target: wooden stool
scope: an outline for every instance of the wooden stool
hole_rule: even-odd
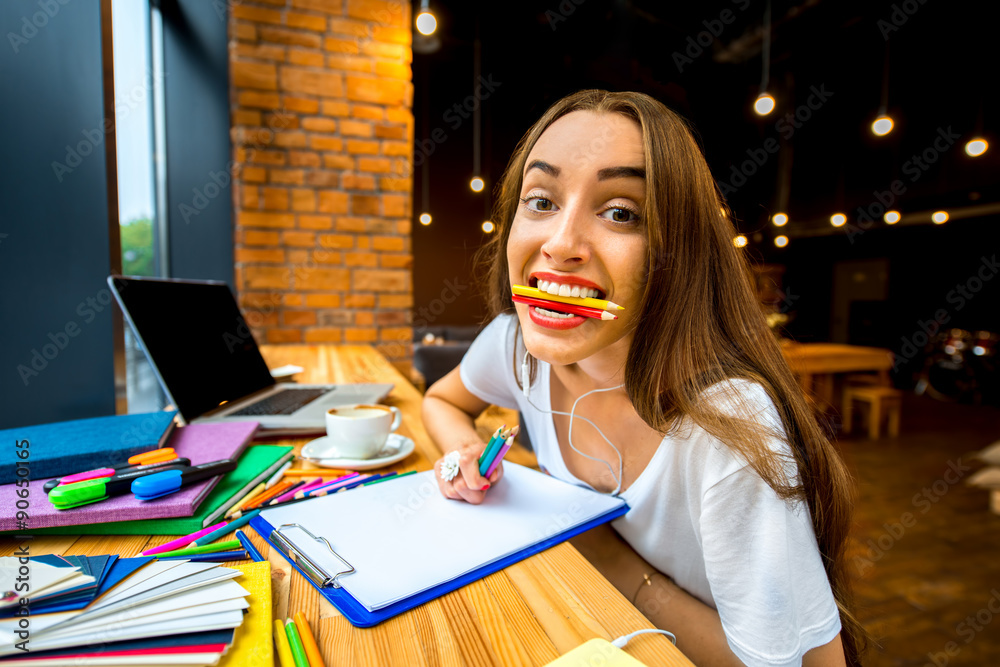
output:
[[[902,392],[893,388],[877,386],[862,386],[860,387],[847,387],[844,391],[844,410],[843,433],[847,434],[851,432],[853,409],[853,401],[859,401],[869,404],[868,429],[870,439],[878,439],[883,412],[888,415],[888,436],[897,437],[899,432],[901,400]]]

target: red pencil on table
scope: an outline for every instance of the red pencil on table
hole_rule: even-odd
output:
[[[618,319],[617,316],[607,311],[596,308],[576,305],[517,295],[512,295],[513,301],[558,312],[563,312],[603,320],[613,320]]]

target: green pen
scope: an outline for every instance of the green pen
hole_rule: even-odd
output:
[[[185,466],[176,465],[142,470],[134,470],[116,474],[110,477],[98,478],[60,485],[51,490],[48,495],[50,502],[59,510],[64,510],[104,500],[112,496],[119,495],[130,492],[132,481],[145,476],[175,469],[181,469]]]
[[[295,665],[295,667],[310,667],[310,665],[297,627],[292,619],[287,619],[285,627]]]
[[[166,557],[189,556],[208,553],[238,549],[242,548],[240,540],[236,539],[219,543],[193,547],[187,547],[172,551],[155,554],[156,557]]]

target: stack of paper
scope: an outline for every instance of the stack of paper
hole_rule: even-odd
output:
[[[25,631],[19,603],[6,611],[16,614],[0,621],[0,664],[44,666],[70,664],[89,665],[215,665],[233,642],[234,630],[243,623],[249,592],[234,580],[243,572],[213,563],[197,563],[184,560],[157,560],[151,557],[121,559],[115,559],[90,600],[72,608],[36,605],[31,597],[36,593],[35,572],[46,585],[56,578],[43,558],[29,560],[30,614]],[[11,559],[3,559],[1,587],[10,591],[16,580],[7,578],[10,572],[20,572],[19,567],[11,568]]]

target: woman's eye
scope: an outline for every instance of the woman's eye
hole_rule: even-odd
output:
[[[553,210],[554,206],[551,200],[541,197],[529,197],[522,200],[529,209],[532,210],[542,212],[547,212]]]
[[[601,215],[616,223],[625,224],[633,223],[638,221],[638,215],[633,211],[627,208],[621,207],[612,207]]]

